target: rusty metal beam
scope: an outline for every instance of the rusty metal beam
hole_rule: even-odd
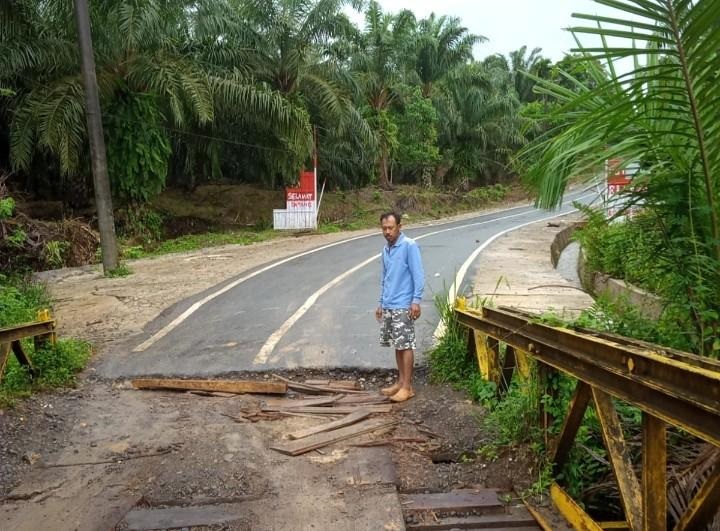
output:
[[[720,371],[714,371],[633,347],[598,338],[590,338],[579,333],[543,325],[507,311],[484,308],[481,314],[456,309],[456,316],[461,324],[489,335],[518,349],[528,352],[539,361],[563,371],[593,386],[597,386],[616,397],[636,405],[642,410],[720,447]]]
[[[602,528],[596,523],[592,519],[557,483],[552,483],[550,490],[551,499],[558,510],[573,528],[577,530],[588,531],[602,531]]]
[[[592,395],[606,448],[612,465],[612,469],[618,485],[621,499],[625,512],[626,521],[632,531],[641,531],[643,527],[642,498],[639,482],[634,472],[627,447],[625,443],[622,427],[610,395],[597,388],[592,388]]]
[[[14,341],[26,338],[43,335],[49,335],[54,334],[55,328],[55,320],[48,320],[22,324],[4,328],[0,328],[0,343],[11,343]]]
[[[589,385],[582,381],[578,381],[566,416],[560,433],[553,443],[550,452],[550,462],[554,464],[556,471],[561,469],[562,466],[566,461],[574,442],[575,437],[583,419],[586,410],[591,397],[591,389]]]
[[[705,529],[717,514],[720,507],[720,460],[718,460],[710,475],[695,496],[681,519],[675,527],[675,531],[689,531]]]
[[[502,394],[506,393],[510,386],[515,370],[517,363],[515,353],[515,349],[507,345],[501,371],[501,376],[499,384],[499,392]]]
[[[666,474],[667,460],[666,423],[644,412],[642,416],[643,450],[643,465],[642,469],[644,526],[642,531],[667,531],[667,481]]]
[[[598,338],[656,353],[664,357],[673,359],[685,362],[689,364],[715,371],[720,371],[720,360],[715,359],[659,345],[633,338],[631,338],[608,332],[604,332],[580,327],[572,327],[573,330],[587,336]],[[501,306],[497,309],[510,312],[515,315],[523,317],[533,321],[537,320],[537,314],[505,306]]]
[[[471,332],[475,347],[475,351],[477,358],[479,369],[482,376],[486,381],[491,381],[499,384],[500,377],[499,356],[499,347],[498,340],[480,332],[472,330]]]

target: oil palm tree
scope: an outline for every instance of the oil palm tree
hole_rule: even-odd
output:
[[[281,94],[292,104],[304,110],[314,126],[318,126],[319,140],[326,156],[343,156],[327,152],[327,145],[333,145],[337,134],[350,129],[361,142],[373,145],[374,133],[353,104],[354,84],[342,57],[335,53],[339,43],[347,42],[358,32],[342,9],[349,0],[241,0],[237,5],[238,13],[247,22],[252,50],[250,54],[254,78]],[[332,135],[327,134],[331,130],[335,130]]]
[[[411,33],[415,23],[414,15],[408,11],[402,11],[397,14],[384,13],[377,2],[371,1],[366,9],[364,30],[357,40],[356,48],[352,58],[351,68],[360,94],[369,112],[369,120],[376,136],[378,147],[377,169],[380,188],[390,188],[389,167],[393,144],[396,140],[396,131],[388,112],[391,105],[399,96],[398,87],[405,75],[408,54],[412,52]]]
[[[135,95],[150,96],[154,106],[153,113],[161,117],[157,127],[181,132],[187,128],[207,126],[215,120],[218,107],[232,108],[234,113],[261,116],[267,121],[286,131],[289,137],[310,133],[306,118],[292,108],[281,94],[267,87],[255,86],[242,69],[228,70],[216,69],[202,61],[198,49],[203,44],[194,39],[204,28],[219,24],[225,3],[200,0],[168,3],[157,0],[112,0],[95,6],[91,14],[93,28],[98,81],[103,109],[119,111],[125,100],[133,100]],[[86,159],[83,97],[71,2],[33,2],[29,0],[6,0],[0,13],[0,82],[11,82],[18,90],[11,104],[13,116],[10,128],[10,150],[12,167],[18,170],[27,170],[35,154],[42,151],[57,160],[61,175],[83,177],[83,163]],[[128,130],[146,127],[145,123],[135,123]]]
[[[415,30],[415,46],[416,51],[415,70],[420,80],[423,97],[431,97],[433,85],[453,69],[472,60],[473,56],[473,46],[477,43],[484,42],[486,38],[478,35],[470,34],[467,28],[462,26],[459,18],[446,16],[436,17],[434,13],[427,18],[419,21]]]
[[[488,68],[478,62],[455,69],[438,86],[434,101],[439,117],[439,144],[443,158],[436,172],[436,184],[443,184],[448,174],[466,186],[472,181],[486,184],[490,181],[506,174],[510,154],[524,143],[519,115],[520,103],[514,93],[509,73],[500,69]]]

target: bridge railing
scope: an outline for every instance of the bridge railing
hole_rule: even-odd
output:
[[[56,339],[55,320],[51,318],[50,314],[48,310],[43,310],[38,313],[38,317],[37,321],[12,326],[8,327],[0,328],[0,380],[1,382],[8,361],[12,352],[22,366],[26,366],[31,377],[35,377],[36,373],[29,355],[24,350],[20,340],[33,337],[36,348],[47,342],[55,343]]]
[[[609,461],[616,479],[626,521],[599,526],[555,483],[550,491],[557,507],[577,529],[603,529],[609,525],[615,529],[666,531],[668,515],[667,486],[667,425],[675,426],[715,446],[720,448],[720,362],[704,357],[614,335],[555,327],[539,322],[537,316],[506,308],[468,309],[460,299],[455,309],[456,321],[469,329],[469,350],[476,355],[482,377],[496,383],[500,393],[504,393],[516,370],[519,377],[528,377],[533,359],[537,366],[541,382],[553,371],[559,371],[577,379],[577,384],[558,435],[550,438],[548,429],[552,422],[547,411],[541,411],[540,420],[545,433],[550,461],[558,472],[567,459],[586,410],[592,404],[596,411]],[[675,526],[676,531],[704,529],[715,517],[720,506],[720,453],[716,450],[714,466]],[[635,473],[613,398],[635,406],[642,411],[642,473],[639,479]],[[504,356],[499,355],[503,344]]]

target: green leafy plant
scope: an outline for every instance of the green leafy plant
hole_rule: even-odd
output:
[[[59,268],[65,266],[65,255],[70,247],[70,243],[66,241],[52,240],[45,243],[43,250],[43,258],[47,264],[54,268]]]
[[[117,278],[129,276],[132,272],[132,271],[127,264],[121,263],[117,267],[106,272],[105,276],[109,278]]]
[[[168,162],[171,151],[170,142],[166,131],[162,126],[164,118],[158,107],[157,98],[146,94],[127,94],[117,101],[106,121],[109,139],[107,146],[108,172],[110,176],[114,195],[125,201],[136,203],[144,203],[158,194],[164,187],[168,169]]]
[[[6,219],[12,217],[15,207],[15,200],[11,197],[4,198],[0,198],[0,220]]]
[[[590,24],[572,28],[578,39],[583,34],[601,38],[599,46],[578,48],[595,84],[583,83],[567,74],[563,77],[572,84],[572,89],[553,81],[537,79],[536,90],[555,104],[547,117],[554,126],[525,149],[521,157],[528,161],[527,181],[538,190],[540,206],[557,207],[569,180],[578,175],[592,176],[607,159],[620,159],[620,170],[634,162],[640,169],[622,195],[626,206],[639,205],[647,215],[650,241],[639,240],[657,249],[652,258],[659,263],[651,271],[672,272],[676,275],[659,275],[662,294],[680,316],[681,309],[688,315],[697,353],[715,355],[714,343],[720,332],[720,179],[720,132],[715,94],[718,78],[717,62],[718,35],[713,22],[720,18],[719,2],[687,2],[683,0],[652,0],[640,3],[628,0],[610,2],[617,12],[608,26],[608,18],[594,15],[574,15]],[[617,60],[634,60],[634,69],[620,74],[614,65]],[[607,240],[616,245],[621,245],[613,235],[616,229],[610,228]]]

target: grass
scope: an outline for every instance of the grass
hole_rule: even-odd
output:
[[[10,407],[19,399],[29,396],[34,392],[43,391],[57,388],[72,387],[75,383],[75,375],[84,368],[91,354],[90,345],[86,342],[74,339],[60,339],[55,346],[49,346],[35,350],[32,341],[23,341],[23,348],[30,358],[38,374],[35,378],[31,378],[27,370],[17,362],[14,356],[10,358],[0,385],[0,408]]]
[[[34,392],[55,388],[72,386],[75,382],[75,374],[84,368],[92,352],[89,343],[73,339],[61,339],[53,346],[49,345],[36,350],[32,340],[23,340],[23,348],[30,357],[37,372],[37,376],[31,380],[29,373],[11,356],[0,381],[0,408],[11,406],[17,399],[28,396]],[[34,283],[23,277],[10,277],[0,274],[0,328],[36,320],[38,311],[50,307],[50,298],[44,286]]]
[[[203,248],[234,244],[239,245],[247,245],[269,240],[278,237],[279,234],[271,230],[266,229],[258,231],[247,231],[213,232],[186,235],[164,241],[151,243],[146,246],[123,246],[122,255],[124,259],[134,259],[152,257],[173,253],[188,252]]]

